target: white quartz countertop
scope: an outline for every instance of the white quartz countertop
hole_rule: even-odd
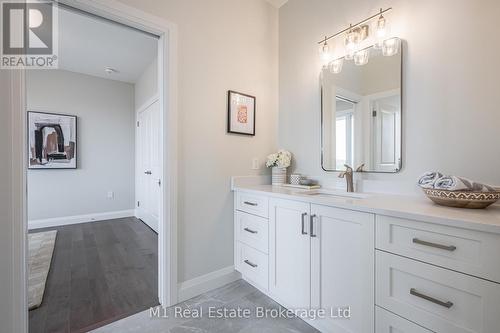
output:
[[[500,233],[500,205],[493,205],[485,209],[470,209],[443,207],[435,204],[424,196],[393,195],[374,193],[368,193],[368,197],[364,198],[359,198],[306,195],[307,190],[267,185],[247,185],[234,187],[235,191],[253,192],[259,194],[264,194],[268,196],[307,202],[341,208],[371,213],[440,224],[486,232]],[[339,195],[346,192],[338,191]]]

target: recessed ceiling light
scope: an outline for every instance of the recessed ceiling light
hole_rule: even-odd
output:
[[[112,74],[117,73],[119,72],[115,69],[110,67],[106,67],[105,70],[105,72],[108,74]]]

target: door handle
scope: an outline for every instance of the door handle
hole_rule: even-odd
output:
[[[423,294],[419,292],[414,288],[411,288],[410,290],[410,294],[414,296],[418,297],[433,303],[444,307],[449,309],[450,308],[454,305],[452,302],[448,301],[445,302],[437,299],[433,297]]]
[[[301,218],[301,233],[302,235],[306,235],[308,234],[305,230],[305,217],[309,214],[305,213],[302,213]]]
[[[317,237],[316,233],[315,235],[314,232],[314,220],[316,216],[315,214],[314,214],[310,216],[310,237]]]
[[[152,173],[152,171],[148,170],[149,171],[145,171],[144,174],[149,175],[153,174]]]
[[[457,248],[456,246],[450,245],[444,245],[436,243],[426,241],[418,239],[419,238],[413,238],[412,241],[413,243],[425,246],[432,247],[448,251],[452,252],[456,250]]]
[[[244,264],[245,263],[253,268],[259,267],[258,266],[258,265],[253,263],[248,260],[244,260]]]
[[[248,232],[253,234],[257,234],[258,232],[259,231],[252,230],[248,228],[244,228],[244,230]]]

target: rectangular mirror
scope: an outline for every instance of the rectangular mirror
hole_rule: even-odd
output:
[[[355,169],[364,164],[363,172],[396,172],[400,171],[402,164],[401,158],[402,154],[401,140],[402,114],[401,90],[402,76],[402,50],[391,56],[383,55],[381,50],[371,47],[366,49],[369,54],[368,62],[363,65],[356,65],[353,61],[341,60],[336,63],[335,68],[328,66],[323,69],[321,75],[321,134],[322,168],[326,171],[338,171],[345,170],[345,163]]]

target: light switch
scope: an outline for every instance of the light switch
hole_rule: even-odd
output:
[[[259,159],[258,158],[254,158],[252,161],[252,169],[254,170],[258,170],[260,167]]]
[[[112,191],[108,191],[107,194],[107,198],[109,199],[113,199],[114,197],[114,192]]]

